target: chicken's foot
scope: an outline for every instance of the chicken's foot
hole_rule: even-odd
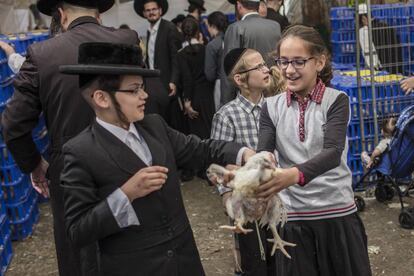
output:
[[[269,225],[270,228],[272,232],[274,238],[272,239],[268,239],[269,242],[273,242],[274,243],[272,248],[271,255],[273,256],[276,250],[279,249],[281,250],[284,255],[290,259],[291,259],[291,256],[289,255],[284,247],[287,246],[295,247],[296,245],[297,244],[290,243],[285,241],[281,239],[276,229],[276,226],[274,225]]]

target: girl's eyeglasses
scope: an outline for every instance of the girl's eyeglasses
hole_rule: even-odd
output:
[[[275,60],[278,67],[282,69],[282,70],[286,70],[290,64],[296,69],[303,69],[305,66],[307,61],[308,61],[314,58],[315,57],[308,57],[310,58],[302,59],[295,59],[291,60],[280,58]]]
[[[254,70],[258,70],[262,72],[266,71],[267,69],[268,71],[268,67],[266,63],[262,63],[252,68],[238,72],[237,73],[237,74],[241,74],[249,72]]]

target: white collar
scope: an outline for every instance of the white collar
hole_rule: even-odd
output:
[[[160,18],[151,28],[151,24],[148,29],[148,30],[150,33],[155,32],[157,32],[159,28],[160,23],[162,18]]]
[[[256,14],[258,15],[258,12],[250,12],[246,14],[241,18],[241,21],[245,19],[247,17],[251,15]]]
[[[182,44],[182,48],[186,47],[187,46],[191,44],[189,43],[194,44],[201,44],[200,41],[194,38],[192,38],[190,42],[190,43],[187,41],[183,42]]]
[[[96,117],[96,119],[97,123],[101,125],[104,128],[115,136],[124,143],[126,142],[127,137],[129,133],[131,133],[136,136],[136,138],[140,141],[138,142],[142,142],[141,137],[138,132],[134,124],[132,122],[130,125],[129,130],[126,130],[122,128],[112,124],[104,121]]]

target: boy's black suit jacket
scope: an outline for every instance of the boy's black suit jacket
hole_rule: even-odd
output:
[[[122,229],[118,225],[107,203],[106,198],[142,168],[146,167],[143,161],[129,149],[126,145],[96,122],[64,145],[64,167],[61,177],[61,183],[64,188],[65,216],[68,235],[77,245],[82,246],[95,241],[99,242],[104,272],[119,271],[121,263],[125,271],[131,271],[132,275],[164,275],[158,266],[164,266],[167,259],[171,257],[170,251],[175,249],[164,246],[173,240],[184,238],[183,244],[191,249],[188,258],[196,258],[191,263],[200,264],[199,259],[183,203],[177,166],[188,168],[201,168],[212,162],[222,164],[235,163],[237,154],[241,147],[236,144],[220,141],[206,140],[202,141],[195,136],[186,136],[168,127],[159,115],[148,115],[141,121],[135,124],[139,133],[143,136],[151,152],[154,165],[166,166],[169,170],[167,181],[161,190],[151,193],[145,197],[134,200],[132,204],[141,226],[132,226]],[[132,274],[140,266],[143,274]],[[174,275],[169,267],[166,275]],[[136,260],[131,262],[131,257],[136,255]],[[168,265],[162,269],[168,269]]]

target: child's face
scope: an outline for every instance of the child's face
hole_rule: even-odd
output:
[[[121,84],[119,90],[134,90],[138,93],[132,92],[116,92],[115,97],[118,102],[120,106],[122,111],[129,122],[131,123],[142,120],[144,117],[144,113],[146,100],[148,96],[143,87],[143,78],[140,76],[127,75],[122,78]],[[140,87],[142,89],[136,89]]]
[[[287,68],[280,67],[283,76],[286,80],[287,89],[301,95],[305,95],[311,91],[315,85],[318,73],[324,68],[325,62],[325,56],[318,56],[320,57],[313,56],[309,53],[307,42],[297,37],[289,37],[284,40],[280,46],[280,58],[281,60],[290,62],[294,60],[298,60],[297,64],[288,63]],[[298,64],[300,62],[303,64]]]
[[[247,80],[247,84],[250,90],[264,90],[269,86],[270,82],[269,68],[267,66],[260,53],[254,52],[246,55],[245,60],[248,65],[248,69],[257,68],[248,72],[249,75]]]

